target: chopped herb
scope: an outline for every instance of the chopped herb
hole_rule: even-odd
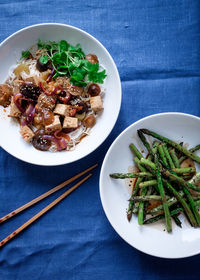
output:
[[[25,50],[27,51],[22,51],[21,56],[20,60],[21,59],[26,58],[29,58],[31,54],[29,50]]]
[[[50,60],[56,72],[53,77],[56,78],[56,77],[66,75],[70,77],[70,82],[75,85],[86,86],[88,82],[103,83],[106,76],[106,70],[99,71],[99,63],[93,64],[89,62],[89,61],[85,59],[85,55],[81,48],[80,43],[75,46],[70,45],[67,41],[63,40],[59,42],[50,41],[46,42],[42,42],[39,38],[38,43],[38,49],[46,51],[44,55],[40,58],[41,63],[46,64]]]
[[[42,64],[47,64],[48,62],[48,56],[46,55],[44,55],[39,58],[41,59],[39,59]]]

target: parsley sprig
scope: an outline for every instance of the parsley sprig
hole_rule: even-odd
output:
[[[50,60],[56,72],[53,77],[56,78],[56,77],[66,75],[70,77],[70,82],[75,85],[81,86],[85,86],[89,83],[87,82],[103,83],[106,76],[106,70],[99,71],[99,63],[94,64],[90,63],[86,58],[85,60],[85,55],[81,48],[80,43],[75,46],[70,45],[67,41],[63,40],[59,42],[52,41],[42,42],[39,38],[38,43],[38,49],[43,50],[43,54],[40,58],[40,60],[44,65]]]

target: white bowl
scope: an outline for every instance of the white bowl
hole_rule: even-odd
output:
[[[55,153],[38,151],[24,141],[19,134],[19,125],[12,120],[7,115],[9,112],[8,108],[5,113],[1,105],[0,108],[0,125],[1,129],[0,146],[9,153],[17,158],[30,163],[41,165],[59,165],[69,163],[81,159],[95,150],[108,136],[115,124],[119,113],[121,102],[121,86],[119,74],[115,64],[112,58],[108,52],[99,41],[87,33],[75,27],[67,25],[55,23],[45,23],[43,24],[33,25],[20,30],[9,37],[0,44],[0,83],[4,82],[8,76],[9,68],[19,60],[22,51],[27,49],[34,44],[36,44],[39,38],[43,40],[52,40],[56,41],[64,39],[74,45],[80,43],[85,53],[95,53],[98,57],[100,62],[105,68],[107,73],[107,77],[103,86],[107,90],[103,100],[104,104],[104,111],[98,119],[96,125],[92,128],[90,136],[84,138],[74,151],[57,152]]]
[[[164,229],[164,222],[157,222],[156,224],[139,226],[136,216],[133,216],[129,223],[127,219],[126,214],[130,194],[124,180],[116,180],[109,177],[109,173],[120,172],[127,172],[129,166],[133,166],[133,156],[129,149],[129,144],[134,143],[137,147],[140,142],[137,135],[137,130],[141,128],[148,128],[162,135],[170,138],[176,141],[183,141],[192,147],[200,143],[200,118],[191,115],[179,113],[164,113],[150,116],[137,121],[122,132],[113,143],[106,154],[101,170],[100,179],[100,194],[103,207],[106,215],[111,224],[118,234],[128,243],[139,250],[150,255],[166,258],[181,258],[191,256],[200,253],[200,229],[194,229],[188,224],[184,216],[180,217],[183,223],[182,229],[173,224],[173,232],[169,235]]]

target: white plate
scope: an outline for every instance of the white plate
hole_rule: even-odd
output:
[[[163,231],[165,227],[163,222],[158,222],[152,225],[139,226],[135,215],[128,223],[126,216],[126,212],[130,195],[124,180],[116,180],[109,177],[109,173],[120,172],[127,172],[129,166],[133,166],[133,156],[129,149],[129,144],[133,143],[138,146],[137,129],[143,128],[147,128],[159,133],[176,141],[183,141],[189,144],[190,148],[200,143],[200,118],[190,115],[178,113],[164,113],[147,117],[138,121],[130,126],[121,133],[113,143],[106,154],[102,167],[100,177],[100,194],[103,207],[106,215],[111,224],[118,234],[128,243],[139,250],[150,255],[166,258],[181,258],[195,255],[200,252],[200,229],[194,229],[188,224],[184,216],[182,216],[183,227],[181,229],[173,224],[173,231],[170,235],[165,231]]]
[[[103,100],[104,110],[98,119],[96,125],[92,128],[90,136],[83,139],[80,144],[77,145],[75,150],[70,152],[59,152],[55,153],[47,152],[42,152],[35,149],[31,145],[26,143],[19,134],[19,125],[10,118],[6,117],[9,112],[8,108],[5,113],[1,105],[0,108],[0,125],[1,129],[0,146],[12,155],[24,161],[35,164],[42,165],[58,165],[72,162],[82,158],[94,151],[108,136],[115,124],[119,113],[121,102],[121,85],[119,75],[115,64],[112,58],[108,52],[99,41],[87,33],[75,27],[67,25],[55,23],[46,23],[27,27],[13,34],[0,44],[0,83],[3,83],[7,78],[9,69],[13,64],[14,66],[20,57],[22,51],[27,49],[34,44],[36,44],[39,38],[43,40],[51,40],[58,41],[64,39],[74,45],[80,43],[85,53],[95,53],[98,57],[100,62],[105,68],[107,73],[107,77],[103,86],[106,90],[106,92]]]

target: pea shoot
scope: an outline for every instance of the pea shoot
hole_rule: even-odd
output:
[[[85,55],[79,43],[75,46],[71,45],[66,41],[62,40],[59,42],[52,41],[42,42],[39,38],[38,43],[38,48],[42,54],[40,58],[40,62],[44,64],[51,62],[52,65],[55,71],[53,78],[60,76],[67,76],[70,78],[70,82],[74,85],[81,86],[86,86],[90,82],[99,83],[103,84],[104,80],[106,77],[106,70],[100,71],[99,67],[99,63],[91,64],[85,57]],[[29,50],[22,53],[22,58],[27,58]]]

